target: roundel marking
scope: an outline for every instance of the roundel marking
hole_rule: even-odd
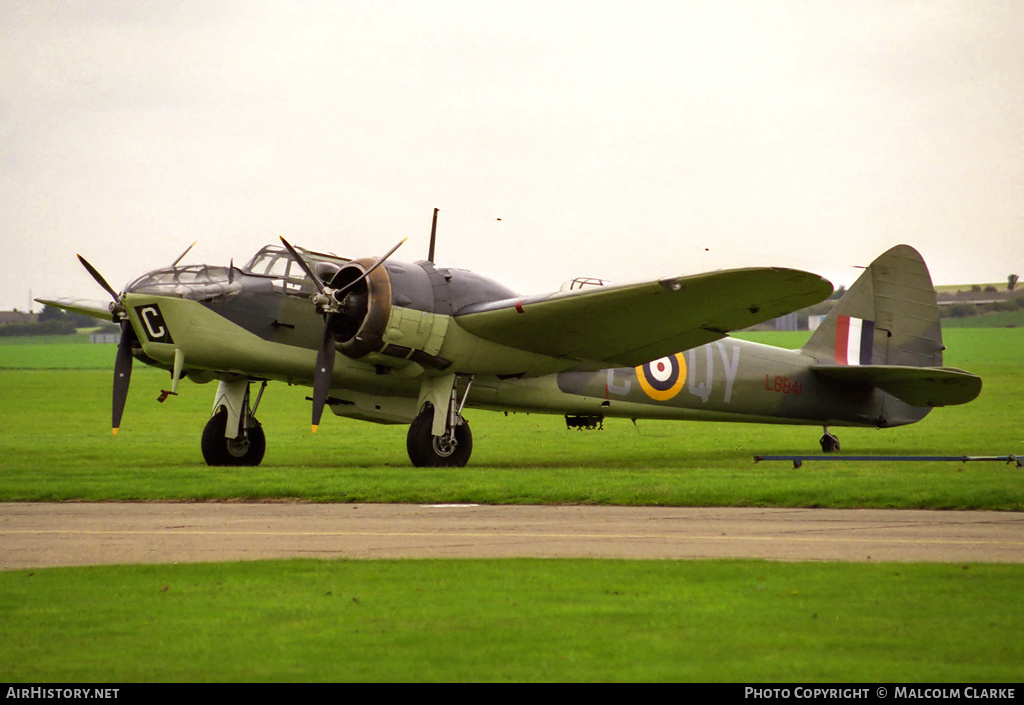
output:
[[[676,354],[646,363],[635,368],[639,383],[644,392],[651,398],[658,401],[664,401],[675,397],[682,389],[685,383],[686,375],[686,365],[681,352]]]

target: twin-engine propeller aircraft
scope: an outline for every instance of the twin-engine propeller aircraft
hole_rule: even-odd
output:
[[[745,268],[621,285],[577,279],[553,294],[524,297],[477,273],[434,266],[432,256],[412,264],[389,259],[402,242],[381,258],[353,260],[292,246],[282,238],[282,246],[264,246],[245,267],[177,264],[142,275],[118,294],[94,267],[78,256],[93,277],[113,298],[113,304],[68,299],[38,300],[45,304],[117,322],[121,327],[113,384],[113,432],[117,434],[126,400],[133,359],[171,371],[171,386],[159,399],[175,393],[183,376],[201,384],[218,380],[212,415],[202,434],[202,454],[209,465],[258,465],[267,445],[255,413],[268,380],[312,387],[312,428],[315,433],[326,405],[337,415],[376,422],[408,424],[407,451],[415,466],[464,466],[470,458],[473,437],[463,412],[467,408],[564,414],[568,425],[592,428],[608,417],[823,425],[822,451],[840,449],[830,426],[895,427],[921,420],[932,407],[968,403],[980,393],[980,377],[942,366],[943,345],[934,289],[922,258],[911,246],[899,245],[879,257],[846,293],[801,350],[786,350],[731,338],[726,334],[823,301],[833,292],[831,284],[815,274],[783,268]],[[252,382],[262,383],[254,399],[249,395]]]

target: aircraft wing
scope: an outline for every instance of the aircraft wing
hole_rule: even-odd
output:
[[[64,310],[89,316],[107,321],[116,321],[110,309],[110,301],[105,302],[95,300],[66,298],[48,299],[42,299],[36,298],[36,302]]]
[[[472,305],[455,312],[457,323],[472,334],[498,343],[541,354],[574,360],[598,367],[633,366],[717,340],[732,332],[817,303],[831,294],[832,284],[816,275],[796,270],[775,268],[747,268],[656,280],[644,283],[602,287]]]
[[[811,369],[824,376],[841,381],[868,384],[876,387],[913,406],[932,407],[963,404],[971,401],[979,395],[982,387],[981,377],[955,368],[919,367],[883,365],[814,365]]]

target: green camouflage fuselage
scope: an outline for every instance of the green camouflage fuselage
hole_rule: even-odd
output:
[[[809,369],[818,360],[805,354],[728,337],[640,366],[578,371],[574,362],[532,353],[484,340],[464,331],[451,316],[392,306],[384,343],[420,342],[420,349],[440,359],[456,359],[475,376],[466,404],[470,407],[543,413],[655,419],[681,419],[841,425],[895,426],[920,420],[929,410],[908,405],[872,387],[829,380]],[[137,293],[125,294],[125,305],[141,344],[140,359],[172,370],[176,354],[183,358],[183,372],[196,382],[235,378],[268,379],[295,385],[311,386],[322,321],[302,287],[286,293],[278,286],[246,287],[241,276],[237,294],[210,301]],[[409,359],[375,352],[356,359],[338,355],[329,404],[335,414],[388,423],[409,423],[414,418],[422,379],[460,371],[432,369]],[[438,329],[445,332],[431,343],[430,334]]]
[[[123,324],[115,365],[112,428],[117,434],[134,358],[172,372],[171,395],[181,379],[219,383],[201,446],[209,464],[259,464],[266,438],[254,414],[263,390],[250,402],[250,383],[273,381],[313,388],[311,426],[316,431],[325,404],[337,415],[382,423],[410,424],[407,441],[410,458],[416,466],[462,466],[468,461],[473,439],[462,413],[464,407],[567,415],[567,423],[589,428],[606,417],[823,425],[822,451],[838,450],[838,441],[826,428],[833,425],[891,427],[917,422],[936,406],[968,403],[981,392],[980,377],[942,366],[942,336],[934,289],[922,257],[910,246],[898,245],[876,259],[838,301],[801,350],[788,350],[732,338],[726,334],[821,301],[832,291],[831,284],[814,274],[783,268],[743,268],[619,285],[590,281],[549,294],[523,297],[492,280],[464,270],[436,267],[432,262],[400,263],[387,258],[354,260],[284,246],[265,246],[245,267],[175,266],[146,273],[117,294],[89,263],[81,261],[114,301],[111,305],[72,299],[43,302]]]

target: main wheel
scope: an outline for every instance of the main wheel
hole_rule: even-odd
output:
[[[410,459],[415,467],[463,467],[468,463],[472,450],[472,435],[469,425],[464,421],[455,428],[454,444],[445,436],[432,436],[433,409],[429,408],[417,416],[410,426],[407,438],[407,450]]]
[[[247,434],[234,438],[226,438],[227,408],[221,407],[206,424],[202,436],[201,445],[203,457],[209,466],[256,466],[260,464],[265,454],[266,444],[264,431],[258,421],[251,419]]]

